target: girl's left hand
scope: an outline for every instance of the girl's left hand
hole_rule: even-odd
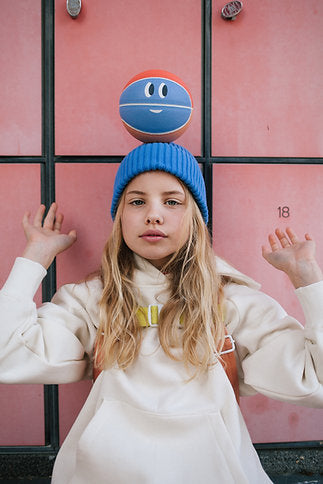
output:
[[[279,229],[275,229],[275,234],[269,234],[268,238],[270,246],[270,250],[267,246],[262,246],[262,255],[268,262],[276,268],[286,273],[289,277],[295,288],[308,285],[323,280],[322,272],[315,258],[315,243],[309,234],[305,234],[305,240],[300,240],[294,231],[290,228],[286,228],[286,233]]]

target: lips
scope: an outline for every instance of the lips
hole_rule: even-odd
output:
[[[157,241],[162,239],[167,238],[166,233],[165,235],[162,231],[156,230],[149,230],[140,235],[140,238],[144,239],[148,241]]]

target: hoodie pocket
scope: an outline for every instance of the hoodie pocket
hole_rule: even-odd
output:
[[[176,415],[153,413],[138,409],[122,402],[104,400],[79,440],[78,446],[76,467],[79,478],[73,482],[83,483],[144,484],[194,484],[198,482],[209,483],[243,484],[249,482],[242,467],[239,456],[220,413],[218,412]]]

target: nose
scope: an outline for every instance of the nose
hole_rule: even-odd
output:
[[[149,211],[151,212],[147,213],[145,221],[146,225],[152,224],[156,224],[159,225],[163,224],[163,218],[161,214],[159,214],[155,211]]]

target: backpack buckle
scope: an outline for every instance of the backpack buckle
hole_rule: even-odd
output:
[[[225,336],[225,341],[223,347],[224,348],[226,348],[220,352],[220,355],[222,355],[230,353],[235,351],[235,342],[232,336],[233,335],[227,334]],[[232,346],[228,348],[228,345],[230,345]]]

